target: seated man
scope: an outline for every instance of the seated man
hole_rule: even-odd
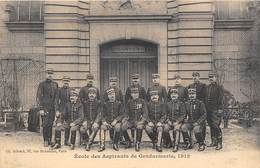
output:
[[[92,87],[88,89],[88,99],[83,105],[84,116],[84,120],[82,125],[80,129],[81,137],[83,142],[84,142],[88,141],[87,142],[86,148],[85,146],[86,151],[90,151],[90,148],[95,138],[100,126],[102,106],[101,101],[97,100],[97,89],[93,87]],[[90,136],[89,137],[87,131],[89,131]]]
[[[147,134],[152,141],[153,145],[153,149],[155,146],[156,151],[161,152],[162,152],[162,148],[161,145],[163,129],[163,124],[165,121],[167,116],[166,115],[164,104],[163,102],[159,101],[159,96],[158,91],[150,91],[150,101],[147,106],[148,110],[148,123],[145,128]]]
[[[124,116],[124,107],[121,101],[116,100],[116,93],[114,88],[111,88],[107,90],[108,101],[105,102],[103,106],[102,118],[101,133],[101,147],[99,150],[99,152],[105,150],[105,141],[106,137],[105,136],[106,134],[106,130],[109,130],[110,136],[110,138],[113,142],[113,149],[117,151],[119,150],[118,145],[119,138],[120,136],[121,126],[121,122]]]
[[[80,127],[84,118],[83,107],[83,106],[78,97],[78,93],[74,90],[73,91],[72,89],[70,98],[71,104],[71,125],[70,123],[71,128],[70,145],[70,149],[74,151],[76,138],[76,133],[77,131]]]
[[[132,99],[130,99],[126,105],[126,119],[123,119],[122,123],[122,127],[123,135],[128,144],[127,147],[127,148],[131,147],[131,141],[129,136],[127,132],[127,129],[130,129],[135,131],[135,141],[136,139],[135,149],[137,152],[140,151],[140,145],[142,137],[142,132],[145,126],[145,125],[147,118],[148,113],[147,106],[144,99],[139,98],[139,92],[138,88],[131,88],[131,95]]]
[[[182,130],[185,143],[186,144],[185,149],[191,149],[192,147],[192,141],[190,136],[188,132],[191,131],[189,132],[193,131],[195,135],[195,137],[199,145],[199,147],[198,151],[202,151],[205,150],[205,146],[202,133],[202,130],[206,120],[206,111],[204,103],[196,98],[196,89],[194,88],[190,88],[188,89],[189,99],[185,104],[187,114],[187,118],[185,119],[184,124],[182,127]]]
[[[176,89],[171,89],[170,91],[171,101],[168,102],[166,106],[167,118],[166,124],[164,126],[164,132],[169,132],[170,130],[174,131],[172,133],[172,138],[171,136],[173,147],[173,152],[177,152],[178,150],[179,143],[180,137],[181,127],[183,124],[184,119],[186,115],[186,113],[185,104],[179,99],[178,90]]]

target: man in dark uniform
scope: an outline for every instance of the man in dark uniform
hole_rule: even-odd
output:
[[[173,152],[177,152],[178,150],[180,138],[181,128],[183,124],[184,120],[186,116],[186,112],[185,105],[179,98],[178,91],[177,89],[171,89],[170,91],[171,101],[167,102],[166,109],[167,116],[167,120],[164,126],[164,132],[168,133],[169,135],[169,131],[172,130],[172,136]]]
[[[109,88],[105,91],[103,98],[105,102],[109,101],[108,94],[107,90],[111,89],[112,88],[113,88],[115,92],[116,100],[121,102],[122,104],[123,102],[123,95],[121,90],[118,86],[118,78],[116,77],[110,77],[109,80]]]
[[[94,78],[93,74],[87,74],[86,78],[87,80],[87,85],[81,88],[79,94],[80,101],[84,104],[84,101],[85,103],[88,99],[89,98],[88,93],[88,89],[92,87],[96,89],[96,97],[99,101],[100,100],[99,89],[94,86]]]
[[[86,147],[85,146],[86,151],[90,151],[91,145],[92,145],[98,131],[100,127],[101,123],[101,119],[102,105],[101,101],[97,99],[97,89],[94,87],[90,87],[87,92],[89,97],[87,101],[84,103],[83,104],[84,116],[84,120],[82,125],[80,129],[82,141],[84,142],[88,141]],[[87,131],[89,131],[89,137]]]
[[[55,149],[57,149],[61,147],[61,131],[65,129],[64,140],[64,145],[67,146],[69,145],[68,139],[69,141],[70,127],[71,112],[70,93],[70,88],[69,86],[70,78],[66,76],[64,76],[62,80],[63,81],[63,85],[60,89],[59,87],[56,98],[56,111],[54,124],[55,130],[55,143],[53,147]]]
[[[147,106],[148,110],[148,123],[145,128],[146,131],[153,144],[153,148],[155,148],[157,152],[162,152],[161,141],[162,141],[163,125],[167,117],[165,110],[165,104],[159,100],[159,96],[158,91],[150,91],[150,101]]]
[[[43,137],[44,142],[44,146],[46,147],[49,145],[51,145],[52,133],[52,129],[53,123],[55,116],[55,110],[56,112],[55,105],[55,99],[57,92],[58,88],[58,84],[55,82],[54,82],[52,77],[53,75],[53,70],[51,69],[49,69],[45,72],[47,73],[47,77],[45,81],[41,82],[38,87],[36,99],[37,103],[41,110],[40,109],[40,114],[42,117]]]
[[[206,109],[204,103],[196,98],[196,89],[194,88],[190,88],[189,90],[188,88],[189,98],[189,99],[185,104],[187,115],[186,114],[187,118],[184,121],[184,123],[181,129],[182,129],[184,139],[185,143],[185,150],[187,149],[191,149],[192,147],[192,134],[189,135],[189,131],[194,133],[195,135],[195,137],[199,145],[199,147],[198,151],[202,151],[205,150],[205,146],[203,138],[202,131],[204,124],[206,120]]]
[[[140,75],[138,74],[132,74],[131,77],[131,82],[132,82],[130,87],[127,88],[125,96],[125,103],[126,105],[131,98],[132,100],[131,92],[131,88],[138,88],[139,94],[139,98],[146,100],[146,93],[145,88],[140,85]]]
[[[121,102],[116,99],[116,93],[114,89],[115,88],[111,88],[106,91],[108,96],[108,101],[104,102],[102,114],[101,136],[101,148],[99,149],[99,153],[100,152],[106,149],[105,148],[106,131],[109,130],[110,138],[113,142],[113,149],[117,151],[119,150],[118,145],[121,129],[121,122],[124,117],[124,106]]]
[[[217,74],[214,72],[210,72],[209,74],[209,78],[210,84],[207,86],[206,91],[206,103],[205,103],[207,111],[207,121],[210,128],[211,138],[212,143],[208,146],[211,147],[215,147],[216,150],[218,150],[222,149],[222,131],[220,127],[223,109],[223,97],[224,91],[223,93],[223,88],[221,85],[217,84]]]
[[[188,89],[191,88],[195,88],[196,90],[196,98],[201,101],[205,104],[206,92],[206,84],[202,83],[200,80],[200,73],[198,72],[193,72],[192,74],[193,80],[194,82],[187,87]],[[203,140],[204,142],[206,135],[206,122],[205,124],[202,128]]]
[[[131,88],[131,95],[132,99],[130,99],[126,105],[126,115],[127,117],[124,121],[123,119],[121,130],[122,128],[124,138],[128,143],[127,148],[131,147],[131,141],[129,136],[127,132],[127,129],[130,129],[135,131],[135,141],[136,139],[135,149],[137,152],[140,151],[140,145],[142,137],[142,132],[145,126],[146,120],[147,122],[148,113],[147,106],[145,100],[141,98],[139,98],[139,94],[140,92],[138,88]]]
[[[175,85],[171,87],[169,87],[168,94],[168,101],[171,101],[170,90],[172,89],[176,89],[178,90],[179,100],[182,100],[180,101],[185,102],[188,98],[188,91],[186,87],[185,87],[181,84],[182,82],[181,76],[179,74],[175,74],[174,78],[175,82]],[[163,137],[165,146],[168,148],[172,146],[170,136],[168,133],[164,132],[164,133]]]
[[[147,100],[150,101],[151,96],[150,92],[153,91],[157,91],[159,96],[159,100],[162,102],[167,102],[167,91],[165,87],[160,84],[160,74],[152,74],[152,80],[153,84],[149,89],[148,87],[147,94]]]
[[[168,96],[168,101],[172,100],[171,99],[170,92],[169,93],[170,89],[176,89],[178,90],[179,98],[181,101],[185,102],[188,98],[188,91],[186,87],[182,86],[181,82],[182,80],[180,75],[178,74],[177,73],[174,77],[175,83],[175,85],[171,87],[169,87]]]
[[[71,121],[70,125],[71,129],[70,144],[70,149],[74,151],[76,139],[76,133],[79,129],[82,124],[84,117],[83,106],[81,102],[78,97],[78,92],[75,90],[71,90],[70,98],[71,106]]]

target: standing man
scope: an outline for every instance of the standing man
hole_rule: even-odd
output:
[[[160,84],[160,74],[152,74],[152,80],[153,84],[152,87],[148,88],[147,93],[147,100],[150,101],[151,99],[151,91],[157,91],[159,96],[159,101],[163,102],[167,102],[167,91],[165,87]]]
[[[87,84],[87,85],[81,88],[79,92],[79,96],[80,100],[83,104],[89,99],[88,93],[88,89],[91,88],[95,88],[96,90],[96,97],[99,101],[100,99],[99,90],[98,88],[94,86],[94,78],[93,74],[87,74],[86,78]]]
[[[116,100],[121,102],[122,104],[123,102],[123,95],[121,90],[118,86],[118,78],[116,77],[110,77],[109,80],[109,87],[105,92],[103,98],[105,102],[109,101],[108,94],[108,92],[106,92],[112,88],[113,90],[114,88],[116,99]]]
[[[122,124],[122,129],[123,135],[125,139],[128,143],[127,148],[131,147],[131,141],[129,136],[127,132],[127,129],[130,129],[134,131],[135,133],[135,143],[136,141],[135,147],[135,151],[140,151],[140,145],[142,137],[142,132],[145,126],[148,116],[148,112],[146,103],[144,99],[138,97],[140,92],[138,89],[139,88],[131,88],[130,92],[132,99],[130,99],[126,105],[126,114],[127,118],[125,119],[124,120]]]
[[[206,94],[206,84],[202,83],[200,80],[200,73],[198,72],[194,72],[193,71],[192,76],[194,82],[187,87],[188,89],[191,88],[195,88],[196,90],[196,98],[201,101],[205,104]],[[205,125],[202,126],[202,131],[203,141],[205,140],[206,134],[206,122]]]
[[[102,114],[101,136],[101,147],[99,150],[99,152],[105,150],[106,131],[109,130],[110,138],[111,141],[113,141],[113,149],[117,151],[119,150],[118,146],[118,142],[120,137],[121,127],[121,122],[124,117],[124,106],[122,102],[116,99],[116,93],[114,89],[112,88],[111,88],[106,91],[108,96],[108,101],[104,102]]]
[[[210,128],[211,138],[212,143],[208,146],[211,147],[215,147],[216,150],[218,150],[222,149],[222,131],[220,127],[223,109],[223,97],[224,91],[223,93],[223,88],[221,85],[217,84],[217,74],[214,72],[210,72],[209,75],[208,74],[210,84],[207,86],[206,91],[206,101],[207,117],[207,121]]]
[[[171,101],[167,102],[166,108],[167,116],[167,120],[164,126],[164,133],[165,131],[168,135],[169,133],[169,131],[172,130],[172,136],[173,152],[177,152],[178,150],[180,138],[181,128],[183,124],[184,120],[186,116],[186,110],[184,102],[183,102],[179,99],[178,90],[176,89],[171,89],[170,91]]]
[[[140,85],[140,75],[138,74],[132,74],[131,77],[131,86],[127,88],[125,96],[125,104],[127,104],[130,99],[132,99],[131,93],[131,89],[134,88],[138,88],[139,94],[139,98],[144,99],[142,100],[146,100],[146,93],[145,88]]]
[[[63,85],[60,89],[59,87],[56,98],[56,106],[55,123],[54,121],[55,127],[55,143],[53,147],[55,149],[57,149],[61,147],[61,132],[64,128],[65,129],[64,140],[64,145],[67,146],[69,145],[70,126],[71,118],[71,111],[70,92],[70,85],[69,87],[70,78],[66,76],[64,76],[62,80],[63,81]]]
[[[163,125],[167,117],[165,110],[165,106],[164,103],[159,100],[159,96],[158,91],[151,91],[150,94],[151,98],[150,96],[151,101],[149,102],[147,106],[148,108],[148,123],[145,128],[147,134],[152,141],[153,145],[153,149],[154,147],[158,152],[162,152],[161,141],[162,141]]]
[[[170,93],[170,89],[176,89],[178,90],[179,98],[181,101],[186,102],[184,101],[188,100],[188,91],[186,87],[182,86],[181,82],[182,82],[181,76],[178,74],[177,74],[174,76],[175,84],[174,86],[169,88],[168,95],[168,101],[172,100],[171,99]]]
[[[46,72],[46,80],[40,83],[38,87],[36,99],[37,103],[41,110],[40,109],[40,114],[42,118],[43,135],[44,145],[46,147],[49,145],[51,145],[52,133],[52,129],[53,123],[55,116],[55,110],[56,112],[55,105],[55,100],[58,88],[58,84],[57,83],[53,81],[53,73],[54,73],[52,69],[48,69]]]

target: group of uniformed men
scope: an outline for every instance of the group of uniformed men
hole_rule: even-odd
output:
[[[37,95],[37,100],[38,104],[41,108],[40,112],[42,120],[44,147],[51,146],[56,149],[61,147],[61,131],[64,130],[64,145],[69,145],[72,150],[75,148],[76,133],[79,129],[81,144],[85,146],[86,151],[90,150],[98,131],[100,136],[100,146],[99,151],[105,150],[106,132],[108,130],[114,150],[119,151],[119,140],[123,138],[125,147],[130,149],[133,143],[136,151],[140,151],[140,145],[144,129],[153,144],[153,148],[160,153],[162,150],[162,144],[169,148],[172,148],[173,152],[177,152],[180,145],[180,138],[182,135],[185,150],[193,148],[194,143],[192,138],[194,135],[198,146],[198,151],[205,150],[206,120],[210,128],[211,140],[209,147],[215,147],[216,151],[222,149],[222,132],[220,126],[222,111],[223,87],[217,84],[217,74],[213,72],[208,73],[210,85],[200,82],[200,74],[194,71],[192,75],[194,82],[187,87],[182,86],[180,75],[175,75],[175,86],[168,88],[168,94],[165,87],[160,84],[160,74],[152,74],[152,78],[153,86],[146,91],[140,84],[140,78],[139,74],[132,74],[131,79],[132,85],[127,88],[124,101],[122,92],[118,86],[118,77],[109,77],[109,87],[101,98],[98,88],[94,86],[94,76],[91,74],[87,74],[87,85],[81,88],[79,92],[69,87],[70,77],[63,77],[63,86],[59,88],[57,83],[52,78],[53,74],[53,70],[47,70],[47,79],[39,84]],[[55,143],[52,143],[52,129],[53,125],[55,129]],[[130,137],[127,130],[130,130],[131,135]]]

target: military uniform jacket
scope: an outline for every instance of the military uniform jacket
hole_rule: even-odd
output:
[[[198,99],[204,102],[205,104],[206,92],[206,84],[199,82],[198,83],[194,83],[190,84],[187,88],[189,89],[190,88],[196,88],[196,95],[197,99]]]
[[[188,98],[188,89],[185,87],[181,85],[176,85],[174,86],[169,88],[168,95],[168,101],[172,100],[171,99],[170,93],[170,89],[177,89],[179,94],[179,99],[183,102],[185,102]]]
[[[152,101],[147,104],[148,112],[148,121],[155,123],[162,122],[160,123],[164,123],[167,117],[165,108],[165,104],[164,103],[159,101],[160,102],[152,102]]]
[[[207,110],[212,112],[220,109],[223,109],[223,88],[222,86],[215,83],[213,84],[209,84],[206,88],[206,103],[205,101],[206,108]]]
[[[182,101],[178,99],[179,100],[174,100],[167,102],[166,107],[167,116],[167,120],[168,120],[174,123],[174,122],[181,123],[183,122],[186,116],[186,112],[185,105]]]
[[[42,82],[41,82],[38,87],[37,94],[37,99],[39,102],[40,107],[47,109],[55,110],[55,101],[58,88],[58,84],[55,82],[50,80],[46,80]]]
[[[116,100],[122,102],[123,102],[123,95],[121,90],[117,87],[113,87],[113,88],[115,91]],[[108,97],[107,90],[111,88],[110,86],[105,92],[103,98],[105,102],[109,101]]]
[[[138,98],[134,100],[134,99],[129,100],[126,106],[126,116],[130,117],[129,118],[129,121],[133,122],[138,121],[147,121],[148,119],[148,112],[147,105],[145,101],[146,100],[140,99],[142,98]]]
[[[76,125],[78,125],[82,123],[84,119],[84,116],[83,107],[82,103],[78,100],[77,102],[71,104],[71,121]]]
[[[89,93],[88,89],[92,87],[97,89],[95,90],[97,91],[96,94],[97,99],[100,100],[100,98],[99,89],[95,87],[92,85],[87,85],[83,87],[82,87],[79,92],[79,97],[81,102],[84,103],[89,99],[88,94]]]
[[[161,85],[153,85],[152,87],[148,88],[147,93],[147,99],[149,102],[151,97],[150,92],[153,91],[158,91],[159,99],[161,102],[166,102],[167,100],[167,91],[165,87]]]
[[[205,106],[203,102],[197,99],[193,100],[188,100],[185,104],[187,115],[187,119],[189,123],[196,123],[201,124],[205,122],[206,118],[207,114],[206,116],[206,111]]]
[[[95,122],[100,122],[101,120],[101,118],[102,104],[100,100],[95,99],[94,101],[87,100],[83,105],[84,117],[84,121]]]
[[[124,106],[121,102],[116,100],[115,102],[111,102],[109,101],[105,102],[103,106],[102,117],[102,121],[108,121],[106,122],[111,123],[115,120],[120,121],[124,118],[125,115],[124,114]]]
[[[63,88],[59,88],[57,93],[56,100],[56,110],[59,110],[62,114],[63,119],[68,120],[70,120],[71,116],[70,117],[71,113],[70,115],[71,110],[70,107],[71,109],[70,94],[70,88],[69,88],[61,87]]]
[[[131,88],[138,88],[139,92],[139,98],[146,100],[146,93],[145,88],[139,85],[135,86],[131,85],[133,86],[128,87],[126,91],[125,97],[125,101],[127,104],[129,100],[132,99],[131,92]]]

